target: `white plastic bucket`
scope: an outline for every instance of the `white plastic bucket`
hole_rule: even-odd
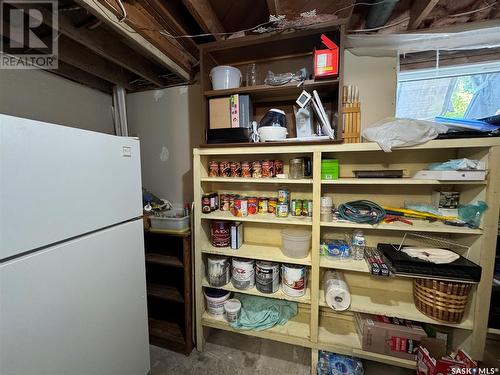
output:
[[[215,316],[224,316],[224,303],[228,300],[230,296],[230,292],[222,290],[217,289],[207,288],[204,293],[206,300],[207,310],[208,314]]]
[[[221,65],[223,66],[216,66],[211,70],[209,75],[212,82],[212,86],[214,90],[227,89],[238,88],[241,84],[242,77],[241,73],[239,69],[231,66]]]
[[[239,317],[241,309],[241,302],[237,299],[230,299],[225,302],[224,306],[225,314],[226,319],[229,323],[237,321]]]
[[[311,232],[306,230],[296,229],[285,229],[281,231],[282,237],[282,244],[281,248],[284,255],[293,258],[303,258],[307,257],[310,249],[311,237]]]
[[[285,294],[289,296],[296,297],[300,297],[304,295],[306,290],[306,270],[305,266],[288,264],[282,264],[282,289]]]

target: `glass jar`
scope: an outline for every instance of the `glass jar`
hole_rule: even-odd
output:
[[[294,158],[289,161],[289,178],[294,179],[299,179],[304,178],[304,160],[301,158]]]
[[[246,79],[246,85],[249,86],[253,86],[257,85],[257,68],[255,63],[253,63],[247,65]]]

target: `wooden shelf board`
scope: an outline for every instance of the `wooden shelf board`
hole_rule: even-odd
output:
[[[147,263],[165,266],[170,267],[182,268],[183,264],[181,260],[177,257],[176,256],[157,253],[147,252],[145,255],[145,259]]]
[[[353,349],[353,355],[363,359],[375,361],[383,363],[390,365],[402,367],[410,369],[415,370],[416,366],[416,361],[410,360],[382,354],[378,353],[370,352],[359,349]]]
[[[156,298],[175,302],[182,303],[184,302],[184,298],[178,289],[174,287],[170,286],[161,285],[159,284],[147,283],[147,295],[151,297],[155,297]]]
[[[500,335],[500,329],[492,328],[488,328],[488,333],[491,334],[496,335]]]
[[[367,265],[365,260],[352,260],[354,259],[342,260],[336,259],[332,257],[326,256],[320,256],[320,267],[327,268],[337,269],[342,270],[346,270],[358,272],[369,273],[368,265]]]
[[[260,260],[266,260],[274,262],[298,264],[307,265],[311,265],[310,251],[306,258],[298,259],[285,256],[281,250],[281,248],[276,246],[254,244],[248,243],[243,243],[241,247],[237,250],[226,247],[215,247],[206,242],[201,244],[201,252],[210,254],[214,254],[226,256],[230,256]]]
[[[375,225],[354,223],[355,222],[348,222],[335,220],[330,222],[321,222],[321,227],[348,228],[352,228],[384,230],[392,230],[414,232],[433,232],[440,233],[459,234],[478,235],[482,234],[482,229],[474,229],[466,227],[457,227],[437,222],[432,223],[422,220],[414,220],[412,225],[405,224],[400,222],[386,223],[380,223]]]
[[[231,177],[202,177],[200,180],[203,182],[213,182],[236,183],[246,183],[269,184],[312,184],[314,180],[310,179],[297,179],[283,178],[285,179],[279,178],[253,178]]]
[[[215,317],[210,315],[205,311],[202,316],[202,325],[208,327],[234,332],[246,335],[258,337],[286,343],[308,347],[312,346],[310,339],[310,312],[299,310],[298,314],[290,320],[284,325],[278,325],[266,330],[261,331],[249,330],[237,330],[232,328],[223,317]]]
[[[267,223],[280,224],[301,225],[312,226],[312,221],[310,217],[297,217],[289,215],[288,217],[282,217],[284,218],[277,217],[273,214],[259,214],[251,215],[243,217],[237,217],[233,216],[230,212],[226,211],[216,211],[209,214],[201,214],[201,219],[214,220],[240,221],[243,222],[254,222]]]
[[[473,330],[473,319],[471,315],[465,316],[463,320],[460,324],[445,323],[439,322],[428,317],[417,310],[414,303],[412,294],[400,292],[357,287],[355,288],[350,288],[351,298],[351,305],[348,311],[366,313],[378,315],[384,315],[390,317],[397,317],[415,321],[442,325],[469,330]],[[327,307],[324,294],[324,290],[320,289],[319,298],[319,305]]]
[[[157,319],[149,318],[148,321],[149,330],[149,334],[175,343],[185,345],[185,339],[179,324],[175,322],[165,321]]]
[[[304,88],[309,91],[317,90],[319,95],[323,95],[331,93],[336,90],[340,79],[328,79],[316,81],[312,80],[306,80],[303,85],[297,88],[297,82],[293,82],[278,86],[272,86],[264,84],[260,85],[238,87],[240,88],[217,90],[209,90],[204,92],[205,97],[210,98],[228,96],[236,94],[250,94],[253,103],[286,100],[291,100],[295,101]]]
[[[279,299],[292,301],[300,303],[311,304],[310,291],[309,285],[306,289],[306,292],[304,296],[300,297],[293,297],[286,295],[283,291],[280,286],[278,291],[276,293],[270,294],[263,293],[257,290],[255,286],[252,288],[245,290],[241,290],[234,287],[231,282],[224,286],[215,288],[232,292],[252,295],[269,298]],[[203,278],[202,282],[202,286],[211,288],[215,287],[210,286],[207,279]]]
[[[486,185],[486,181],[450,181],[430,180],[424,179],[402,178],[341,178],[334,180],[322,180],[322,185],[340,185],[344,184],[349,185]]]

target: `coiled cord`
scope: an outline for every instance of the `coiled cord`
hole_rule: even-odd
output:
[[[338,206],[338,212],[341,218],[347,220],[358,223],[375,224],[381,222],[384,218],[386,214],[385,210],[380,206],[372,201],[364,200],[359,200],[343,203]]]

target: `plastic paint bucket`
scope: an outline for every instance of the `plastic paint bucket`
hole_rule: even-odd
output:
[[[230,265],[229,258],[220,256],[208,256],[207,259],[207,277],[209,285],[213,287],[221,287],[229,283],[230,279]]]
[[[212,82],[212,86],[214,90],[225,89],[229,89],[236,88],[240,87],[242,78],[241,71],[237,68],[230,66],[226,66],[222,65],[214,67],[211,71],[209,75]]]
[[[230,296],[230,292],[224,290],[209,288],[205,288],[204,293],[206,300],[207,310],[208,314],[215,316],[222,316],[224,313],[224,303],[228,300]]]
[[[300,265],[286,264],[282,264],[282,286],[283,292],[289,296],[294,297],[300,297],[305,294],[306,286],[306,270],[305,266]]]
[[[275,263],[263,261],[257,261],[256,264],[255,270],[256,286],[257,290],[263,293],[274,293],[278,291],[279,287],[279,267],[278,263]]]
[[[231,270],[232,276],[231,280],[234,287],[242,290],[252,288],[255,284],[255,279],[254,260],[250,260],[237,258],[232,258],[232,268]]]
[[[241,309],[241,302],[237,299],[229,299],[224,303],[225,317],[226,319],[229,323],[237,321],[239,317]]]

